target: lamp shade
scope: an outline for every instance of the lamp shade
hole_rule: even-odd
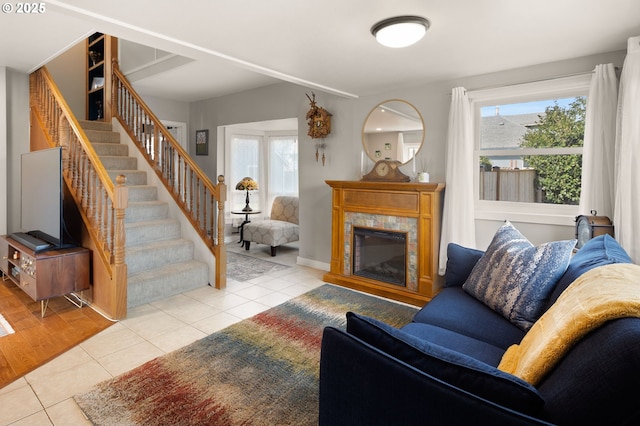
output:
[[[244,190],[251,191],[259,189],[258,183],[250,177],[245,177],[240,181],[238,182],[236,186],[236,190]]]
[[[417,42],[423,37],[430,26],[430,22],[425,18],[417,16],[399,16],[386,19],[377,23],[371,28],[371,32],[379,43],[385,46],[395,48],[400,48],[409,46]]]

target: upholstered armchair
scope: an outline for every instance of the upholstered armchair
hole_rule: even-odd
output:
[[[250,243],[253,242],[260,244],[265,244],[271,246],[271,256],[275,256],[277,246],[299,240],[299,231],[298,210],[299,202],[298,197],[284,196],[278,196],[274,200],[271,210],[270,219],[253,221],[244,225],[243,232],[243,239],[246,250],[250,250]]]

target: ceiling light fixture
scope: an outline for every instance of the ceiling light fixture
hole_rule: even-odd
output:
[[[382,20],[371,27],[371,32],[379,43],[385,46],[395,48],[400,48],[409,46],[417,42],[423,37],[430,25],[430,21],[425,18],[417,16],[398,16]]]

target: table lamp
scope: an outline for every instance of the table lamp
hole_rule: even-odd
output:
[[[247,212],[253,211],[249,204],[249,191],[258,190],[258,183],[250,177],[244,177],[236,186],[236,190],[246,190],[246,198],[245,200],[246,204],[242,211]]]

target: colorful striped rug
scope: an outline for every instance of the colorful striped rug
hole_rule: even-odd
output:
[[[13,329],[6,319],[0,314],[0,337],[15,333]]]
[[[345,312],[352,311],[376,318],[396,326],[408,323],[416,312],[415,308],[391,302],[332,285],[325,285],[200,340],[186,347],[153,360],[127,373],[98,385],[89,392],[75,396],[76,401],[92,423],[100,425],[318,425],[318,384],[321,335],[325,326],[345,327]]]

